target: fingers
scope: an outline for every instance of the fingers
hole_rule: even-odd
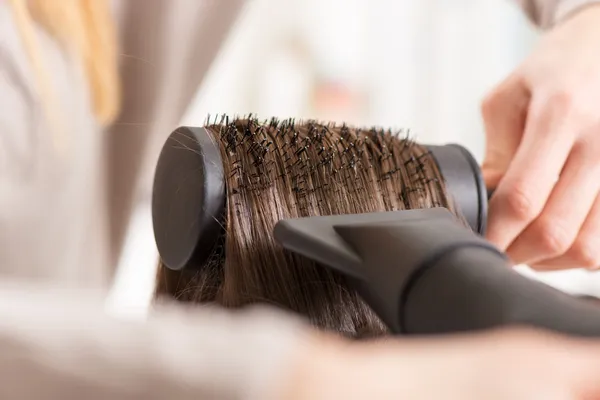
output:
[[[490,201],[487,238],[502,250],[506,250],[515,238],[541,213],[573,146],[575,134],[573,131],[570,105],[566,96],[554,96],[548,99],[543,95],[540,100],[533,98],[530,104],[524,135],[513,160]]]
[[[530,95],[523,82],[518,79],[518,75],[513,75],[499,85],[482,103],[482,113],[486,136],[486,149],[482,169],[487,188],[495,188],[507,169],[519,145],[524,130],[527,111]]]
[[[563,255],[547,260],[542,261],[531,265],[533,269],[546,271],[573,268],[579,268],[596,269],[600,267],[600,194],[595,199],[593,206],[581,228],[577,237],[568,250]]]
[[[560,256],[567,252],[578,236],[579,232],[597,197],[600,187],[598,153],[596,149],[584,142],[580,142],[574,146],[561,175],[559,182],[555,186],[540,215],[532,222],[526,228],[508,248],[507,253],[516,264],[531,264]]]

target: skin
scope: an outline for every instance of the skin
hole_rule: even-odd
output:
[[[451,337],[423,339],[386,340],[369,343],[345,343],[336,338],[318,338],[300,352],[294,372],[271,398],[296,400],[363,399],[381,399],[514,400],[592,400],[600,398],[600,345],[595,341],[569,339],[540,332],[521,330],[511,330]]]
[[[483,165],[484,176],[488,186],[497,188],[490,202],[487,238],[507,254],[517,264],[527,264],[538,270],[552,270],[574,268],[598,269],[600,263],[600,50],[600,6],[593,5],[576,12],[544,36],[538,46],[519,68],[489,94],[482,106],[487,138],[486,152]]]

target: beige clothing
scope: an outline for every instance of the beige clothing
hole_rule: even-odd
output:
[[[100,150],[103,145],[103,138],[95,121],[90,116],[88,93],[81,70],[61,52],[56,43],[40,31],[38,36],[40,49],[52,79],[54,99],[69,137],[70,150],[61,156],[53,150],[53,137],[43,111],[34,78],[34,74],[13,21],[12,14],[5,1],[0,3],[0,170],[0,274],[5,278],[15,277],[80,285],[95,285],[107,282],[105,265],[109,265],[106,230],[107,220],[104,200],[104,157]]]
[[[274,314],[272,310],[246,311],[238,315],[206,308],[192,312],[183,308],[158,310],[145,321],[119,321],[104,314],[101,298],[85,291],[67,291],[5,282],[0,284],[0,370],[2,374],[0,398],[4,400],[207,400],[270,400],[272,391],[283,383],[294,351],[303,351],[303,326],[283,315]]]
[[[87,89],[80,69],[43,31],[38,32],[45,62],[52,77],[55,99],[63,111],[71,146],[64,155],[55,154],[29,62],[23,50],[7,2],[0,0],[0,283],[0,340],[0,370],[4,379],[0,389],[1,399],[163,399],[263,399],[267,388],[284,376],[293,350],[299,347],[303,330],[295,320],[267,311],[237,315],[205,309],[188,313],[172,310],[159,311],[147,321],[125,322],[107,317],[102,308],[103,293],[112,278],[139,180],[148,178],[154,172],[143,163],[154,159],[163,140],[177,124],[240,9],[244,0],[120,0],[116,2],[121,25],[124,108],[121,117],[107,133],[102,133],[91,115]],[[544,27],[585,2],[578,0],[520,1],[530,17]]]

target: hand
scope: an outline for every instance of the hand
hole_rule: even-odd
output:
[[[303,368],[299,368],[292,384],[277,398],[295,400],[371,399],[454,400],[529,400],[533,399],[556,400],[589,400],[600,399],[600,343],[568,339],[547,334],[527,331],[500,331],[491,333],[431,339],[388,339],[372,342],[356,342],[343,345],[336,341],[324,342],[313,351],[304,353]]]
[[[483,167],[484,176],[488,187],[497,187],[490,204],[487,237],[502,250],[517,264],[529,264],[533,269],[544,270],[585,267],[593,269],[600,267],[600,126],[600,6],[588,6],[546,34],[537,48],[523,64],[488,96],[482,108],[487,138],[486,152]]]

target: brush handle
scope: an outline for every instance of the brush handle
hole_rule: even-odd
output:
[[[469,247],[456,249],[422,271],[407,290],[403,307],[401,311],[403,331],[409,334],[435,334],[477,330],[510,325],[520,325],[547,329],[557,332],[577,336],[600,337],[600,304],[571,296],[540,282],[524,277],[507,266],[506,261],[488,249]]]
[[[485,185],[481,169],[472,155],[465,147],[457,144],[449,144],[445,145],[429,145],[427,146],[444,179],[446,189],[458,209],[470,226],[473,231],[481,234],[485,233],[487,217],[487,202],[489,197]]]

